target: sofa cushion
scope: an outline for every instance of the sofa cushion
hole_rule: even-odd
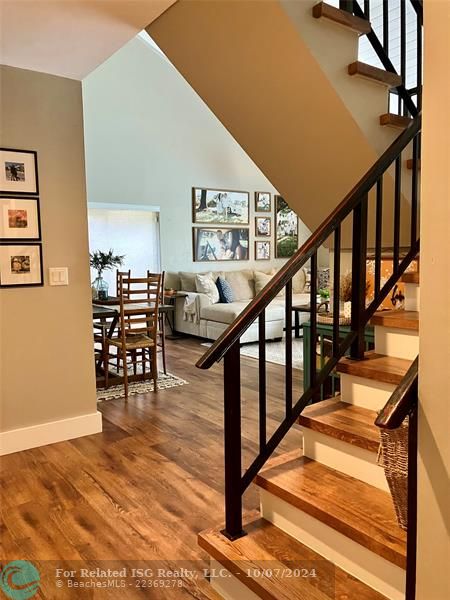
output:
[[[214,279],[212,272],[202,274],[197,274],[195,278],[196,285],[196,289],[198,293],[204,294],[210,299],[213,304],[219,302],[219,292]]]
[[[306,272],[304,268],[301,268],[294,276],[292,280],[292,285],[293,293],[301,293],[304,291],[306,282]]]
[[[181,290],[188,292],[195,292],[196,290],[195,273],[189,272],[179,272]]]
[[[225,273],[225,278],[231,286],[235,301],[243,301],[252,299],[255,294],[253,270],[242,270],[240,271],[231,271]]]
[[[272,274],[266,274],[262,272],[256,271],[254,272],[255,284],[255,293],[257,294],[269,283],[273,276]],[[285,296],[285,289],[283,288],[276,296]]]
[[[239,302],[236,301],[229,304],[215,304],[207,306],[201,309],[200,314],[201,319],[229,324],[235,320],[244,309],[248,303],[243,301]],[[279,305],[272,303],[266,308],[265,314],[267,323],[268,321],[284,320],[284,304]]]
[[[233,291],[229,283],[222,277],[218,277],[216,281],[216,285],[218,290],[220,302],[223,303],[232,303],[234,300],[234,296]]]
[[[179,274],[175,272],[171,272],[167,271],[165,273],[165,288],[168,289],[180,290],[181,288],[181,283]]]

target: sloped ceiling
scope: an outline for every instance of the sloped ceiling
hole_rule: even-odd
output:
[[[177,0],[0,0],[0,63],[7,65],[81,80],[172,5]]]

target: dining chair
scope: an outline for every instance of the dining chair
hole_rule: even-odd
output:
[[[117,270],[116,273],[116,295],[119,299],[121,293],[120,288],[121,284],[120,279],[121,276],[125,278],[131,278],[131,270],[125,271],[121,271]]]
[[[109,345],[117,347],[117,361],[122,362],[125,394],[125,398],[128,399],[128,367],[132,366],[134,374],[137,374],[137,365],[141,364],[144,379],[146,372],[146,363],[149,363],[151,378],[154,382],[154,391],[157,391],[157,380],[158,376],[157,361],[157,345],[159,304],[161,292],[161,273],[151,277],[133,278],[119,275],[120,326],[117,335],[106,339],[106,354],[109,355]],[[105,370],[106,386],[108,386],[108,369]]]
[[[167,374],[166,363],[165,340],[165,313],[160,310],[158,317],[158,329],[157,344],[158,352],[160,352],[162,357],[163,369],[164,374]],[[165,275],[165,271],[162,271],[160,275],[161,275],[161,289],[159,301],[160,308],[164,303]],[[147,270],[147,277],[154,277],[160,274],[148,272]]]

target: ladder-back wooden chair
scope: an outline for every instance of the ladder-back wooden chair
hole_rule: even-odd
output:
[[[165,341],[165,318],[166,316],[164,312],[159,311],[158,322],[158,336],[157,340],[158,352],[160,352],[162,357],[163,369],[164,374],[167,374],[166,364]],[[164,270],[161,274],[161,290],[159,302],[159,306],[163,305],[164,303],[165,276]],[[152,273],[149,271],[147,271],[147,277],[153,277],[159,275],[156,273]]]
[[[122,277],[127,278],[131,278],[131,270],[125,271],[121,271],[117,270],[116,273],[116,296],[119,298],[121,294],[121,283],[120,278]]]
[[[117,336],[106,340],[108,355],[110,345],[117,347],[117,360],[122,363],[125,393],[125,398],[128,399],[128,368],[131,364],[135,375],[137,371],[137,365],[141,364],[144,377],[146,373],[146,363],[149,363],[150,375],[154,382],[154,390],[157,391],[157,346],[159,303],[161,292],[161,274],[152,277],[136,278],[127,277],[122,275],[119,276],[120,326]],[[106,369],[106,386],[108,386],[108,373]]]

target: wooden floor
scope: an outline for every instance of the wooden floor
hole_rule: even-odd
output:
[[[168,370],[188,381],[188,385],[132,397],[127,401],[115,400],[98,405],[103,415],[103,433],[2,457],[1,477],[1,543],[0,556],[2,564],[15,559],[31,560],[41,571],[42,587],[37,597],[50,599],[81,598],[155,598],[159,599],[216,598],[202,574],[208,567],[207,555],[197,546],[196,533],[222,522],[223,516],[223,397],[222,365],[217,365],[209,371],[201,371],[193,365],[205,350],[195,338],[168,342]],[[257,360],[242,358],[244,460],[256,453],[258,436],[257,407]],[[68,588],[68,578],[61,577],[62,587],[56,587],[55,568],[77,571],[71,580],[76,586],[92,579],[80,576],[80,569],[122,569],[126,567],[128,577],[123,584],[115,577],[116,585],[126,585],[122,588]],[[283,367],[268,364],[268,431],[273,430],[283,417]],[[290,432],[280,448],[282,452],[297,449],[301,443],[299,429]],[[245,497],[245,510],[251,512],[258,508],[258,494],[252,486]],[[182,568],[195,571],[196,576],[185,572],[178,576],[157,578],[157,569],[178,570]],[[150,568],[155,572],[153,577],[129,577],[132,568]],[[164,582],[164,589],[146,586],[157,579]],[[298,377],[293,386],[299,391],[301,383]]]

